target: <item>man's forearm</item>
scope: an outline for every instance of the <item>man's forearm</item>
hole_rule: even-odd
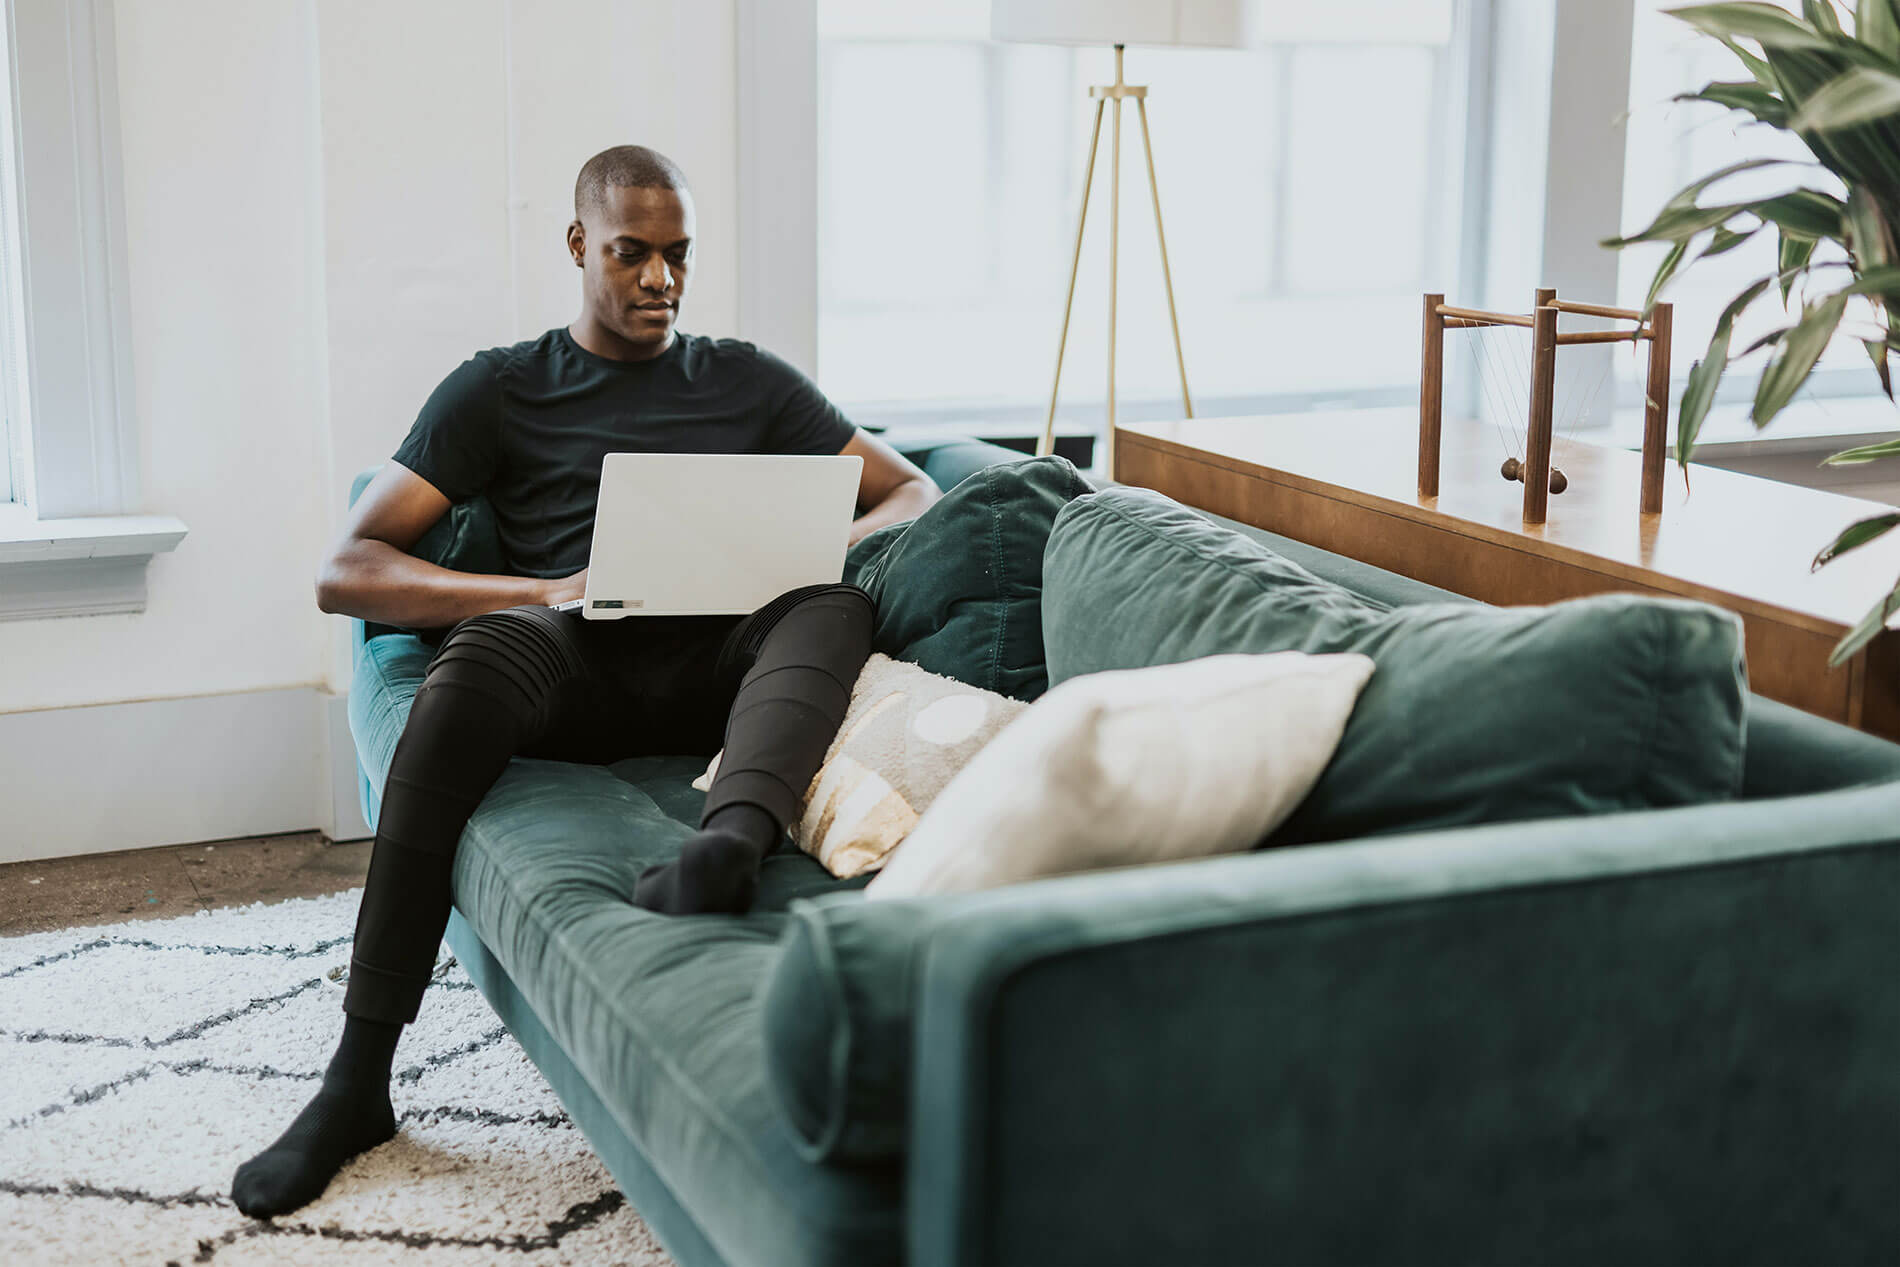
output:
[[[879,527],[916,517],[942,496],[940,491],[929,479],[915,479],[899,485],[884,499],[853,521],[848,541],[853,544]]]
[[[338,551],[319,574],[317,586],[319,608],[379,623],[417,629],[446,628],[470,616],[520,605],[546,603],[556,582],[535,578],[463,573],[436,566],[378,540],[359,540]]]

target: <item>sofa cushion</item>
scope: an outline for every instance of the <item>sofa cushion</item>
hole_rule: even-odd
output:
[[[1324,770],[1374,665],[1366,656],[1280,653],[1216,655],[1179,663],[1086,675],[1055,686],[965,764],[866,889],[867,901],[993,889],[1053,875],[1174,862],[1250,849],[1294,810]]]
[[[1047,688],[1041,624],[1042,553],[1057,513],[1070,501],[1092,489],[1069,461],[1053,455],[984,467],[967,476],[920,517],[871,532],[848,551],[844,579],[865,589],[877,604],[873,649],[939,674],[1022,700],[1033,700]]]
[[[1747,706],[1741,799],[1758,799],[1806,794],[1900,778],[1900,745],[1758,695],[1750,695]],[[1254,540],[1318,576],[1390,606],[1429,602],[1476,603],[1473,599],[1235,520],[1197,509],[1197,514]]]
[[[790,838],[837,877],[855,877],[880,868],[960,770],[1027,706],[1023,703],[873,652],[856,678],[844,716],[820,766],[798,801],[798,816],[787,826]],[[691,786],[708,793],[725,753],[721,750]]]
[[[1680,805],[1734,797],[1740,786],[1747,695],[1739,618],[1708,604],[1609,594],[1536,608],[1424,603],[1395,608],[1319,578],[1259,544],[1146,489],[1117,488],[1073,501],[1058,517],[1045,558],[1044,622],[1051,682],[1102,670],[1178,661],[1228,651],[1362,652],[1378,665],[1329,767],[1300,809],[1268,841],[1285,844],[1475,823]]]

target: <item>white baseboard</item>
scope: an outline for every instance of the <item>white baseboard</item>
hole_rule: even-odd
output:
[[[309,686],[280,689],[0,714],[0,863],[316,829],[337,840],[368,837],[355,802],[355,760],[342,696]]]

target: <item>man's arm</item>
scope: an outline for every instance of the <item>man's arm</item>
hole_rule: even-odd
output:
[[[841,453],[864,458],[858,501],[863,512],[851,525],[849,541],[852,545],[876,528],[917,517],[941,496],[941,492],[925,473],[880,439],[860,429],[855,431]]]
[[[344,533],[317,573],[316,592],[319,609],[381,623],[417,629],[446,628],[469,616],[526,604],[552,604],[583,596],[586,572],[553,580],[456,572],[425,562],[407,551],[450,508],[450,500],[432,484],[393,460],[385,464],[355,503]]]

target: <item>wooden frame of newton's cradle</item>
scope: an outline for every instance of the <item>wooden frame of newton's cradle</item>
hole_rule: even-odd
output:
[[[1553,288],[1539,288],[1531,315],[1518,315],[1447,306],[1442,294],[1424,294],[1418,458],[1418,492],[1421,497],[1437,498],[1439,489],[1445,330],[1505,326],[1529,327],[1532,339],[1530,397],[1525,456],[1519,468],[1524,487],[1522,517],[1526,525],[1544,524],[1551,492],[1551,468],[1556,351],[1559,346],[1648,340],[1646,400],[1640,488],[1640,509],[1643,514],[1661,514],[1669,396],[1672,305],[1654,304],[1647,324],[1637,310],[1559,301]],[[1556,320],[1562,312],[1636,322],[1633,330],[1602,330],[1559,333]]]

